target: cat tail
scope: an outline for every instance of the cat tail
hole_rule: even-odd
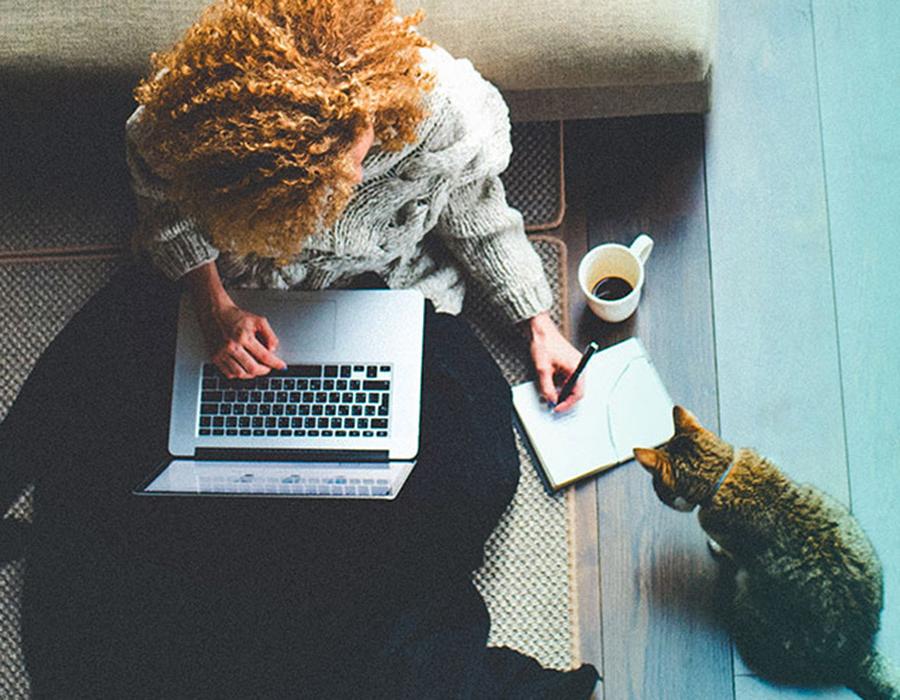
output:
[[[874,650],[865,657],[857,670],[856,676],[846,685],[864,700],[900,700],[900,677],[890,661],[876,650]]]

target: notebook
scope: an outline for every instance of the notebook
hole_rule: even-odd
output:
[[[634,447],[658,447],[673,435],[672,411],[673,403],[642,343],[636,338],[631,338],[595,354],[584,371],[585,396],[572,410],[562,414],[552,413],[539,395],[534,381],[512,387],[513,402],[521,423],[551,487],[556,490],[579,479],[632,460]]]

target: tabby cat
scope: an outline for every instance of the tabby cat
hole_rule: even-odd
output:
[[[805,685],[845,685],[867,700],[900,700],[900,684],[886,659],[873,648],[883,604],[882,568],[873,546],[848,510],[829,496],[808,485],[794,483],[774,465],[750,449],[737,449],[702,427],[689,410],[674,407],[675,435],[659,449],[634,449],[636,460],[653,475],[653,487],[665,505],[688,512],[699,506],[699,522],[711,540],[710,547],[730,559],[737,571],[731,621],[735,642],[744,659],[756,672],[775,681]]]

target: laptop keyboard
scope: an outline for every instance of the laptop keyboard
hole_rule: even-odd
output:
[[[203,364],[198,431],[199,436],[256,437],[351,438],[388,437],[389,431],[392,365],[387,364],[355,364],[290,365],[284,370],[273,370],[267,376],[246,380],[228,379],[212,364]]]

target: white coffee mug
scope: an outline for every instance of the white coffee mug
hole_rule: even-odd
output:
[[[611,323],[621,322],[633,314],[639,303],[645,276],[644,265],[653,248],[653,240],[647,234],[640,234],[629,247],[615,243],[602,244],[590,250],[581,261],[578,271],[579,284],[593,313],[601,319]],[[598,298],[593,292],[597,284],[606,277],[617,277],[626,281],[632,290],[621,298],[613,300]]]

